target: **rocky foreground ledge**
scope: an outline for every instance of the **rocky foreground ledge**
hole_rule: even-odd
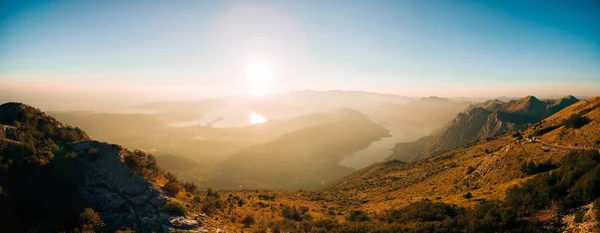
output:
[[[182,229],[191,230],[197,228],[198,222],[194,219],[178,216],[172,216],[164,211],[164,206],[171,198],[162,193],[158,185],[143,178],[130,170],[124,160],[124,156],[131,152],[119,146],[93,141],[85,141],[72,145],[83,170],[84,181],[79,188],[79,192],[82,198],[96,210],[102,213],[102,218],[106,225],[104,230],[111,231],[121,229],[134,229],[141,232],[166,232],[176,229]],[[88,153],[91,148],[96,151],[92,154]]]

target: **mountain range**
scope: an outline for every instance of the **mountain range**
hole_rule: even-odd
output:
[[[413,142],[403,143],[398,143],[394,148],[394,153],[387,159],[397,159],[405,161],[425,158],[437,153],[453,149],[471,143],[501,135],[511,131],[522,129],[529,125],[536,123],[569,106],[579,101],[578,99],[572,96],[568,96],[555,100],[548,100],[542,101],[532,96],[528,96],[521,99],[504,102],[496,99],[473,105],[457,115],[453,120],[449,122],[442,128],[425,137],[419,139]]]
[[[469,123],[478,126],[479,118],[466,116],[487,113],[484,123],[499,122],[493,127],[479,127],[479,132],[486,128],[486,134],[464,133],[475,138],[461,145],[407,162],[393,159],[368,166],[355,172],[341,167],[330,170],[346,154],[369,145],[373,141],[388,135],[389,130],[358,111],[347,109],[332,113],[330,121],[285,133],[273,140],[247,147],[215,164],[216,172],[207,179],[210,183],[221,179],[223,188],[248,188],[253,190],[199,191],[195,184],[181,180],[176,176],[162,169],[153,155],[139,150],[129,150],[117,145],[95,141],[83,130],[64,124],[32,107],[17,103],[0,104],[0,230],[8,232],[89,232],[127,230],[142,232],[166,232],[177,230],[238,232],[242,231],[339,232],[551,232],[583,230],[593,232],[598,223],[595,215],[600,207],[599,195],[600,185],[600,97],[581,100],[569,97],[551,101],[527,97],[509,102],[490,101],[472,106],[449,123],[456,130]],[[328,185],[319,189],[282,191],[290,179],[297,181],[297,188],[312,187],[325,177]],[[186,160],[181,160],[170,167],[185,167]],[[262,183],[279,190],[266,190]],[[297,166],[299,170],[288,170],[292,166]],[[281,164],[291,164],[286,167],[276,167]]]
[[[179,160],[188,160],[196,165],[167,170],[202,187],[237,189],[245,187],[279,189],[318,188],[355,170],[383,160],[391,154],[391,150],[396,142],[415,140],[442,126],[459,112],[469,106],[469,102],[451,100],[437,97],[411,98],[396,95],[351,91],[293,91],[271,98],[249,100],[232,98],[210,99],[194,102],[163,102],[147,104],[139,107],[156,113],[139,113],[133,114],[78,112],[49,112],[50,115],[63,122],[80,127],[94,139],[122,145],[130,149],[138,149],[156,154],[160,164],[170,169],[173,165],[161,158],[161,156]],[[256,169],[231,170],[247,157],[251,157],[259,164],[271,164],[273,168],[264,171],[285,170],[288,175],[253,181]],[[253,113],[266,117],[266,122],[252,125],[249,118]],[[309,164],[319,164],[318,170],[307,172],[294,167]],[[340,149],[332,153],[316,145],[327,142]],[[311,153],[302,163],[292,165],[290,161],[297,161],[301,153]],[[248,181],[237,180],[233,177],[246,177]],[[361,134],[361,130],[365,132],[381,132],[374,134]],[[328,133],[314,133],[321,129]],[[312,135],[298,138],[294,135]],[[290,153],[291,148],[298,149]]]

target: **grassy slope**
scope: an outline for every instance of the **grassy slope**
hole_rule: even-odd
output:
[[[521,131],[523,138],[506,135],[487,141],[478,142],[419,161],[411,163],[405,163],[397,161],[390,161],[378,164],[359,170],[325,189],[314,191],[285,192],[281,191],[260,191],[232,192],[234,194],[244,194],[251,197],[245,205],[236,209],[235,216],[248,214],[258,216],[257,221],[281,218],[278,208],[271,207],[283,204],[309,207],[310,213],[317,217],[327,216],[333,211],[338,219],[343,219],[342,215],[353,209],[363,209],[374,213],[405,206],[412,202],[425,198],[456,204],[460,206],[470,206],[476,203],[478,199],[504,199],[507,188],[517,185],[535,176],[529,176],[521,171],[521,165],[527,161],[542,162],[548,160],[557,161],[572,149],[600,149],[600,96],[579,102],[564,109],[539,123]],[[568,129],[561,125],[570,115],[582,113],[591,121],[579,129]],[[538,137],[541,142],[528,142],[527,137],[534,136],[539,129],[556,128]],[[277,194],[276,201],[257,200],[257,196],[262,193]],[[468,192],[474,196],[469,199],[462,197]],[[259,202],[268,205],[262,208]]]

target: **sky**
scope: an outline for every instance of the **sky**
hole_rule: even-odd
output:
[[[501,0],[479,1],[455,0],[413,0],[361,1],[357,0],[321,1],[110,1],[65,0],[45,1],[24,1],[0,0],[0,90],[23,93],[24,88],[33,93],[59,91],[69,99],[68,93],[103,95],[107,93],[150,93],[162,97],[197,97],[202,95],[247,93],[260,95],[292,90],[361,90],[412,96],[522,96],[526,95],[557,96],[569,94],[593,96],[600,94],[600,0]]]

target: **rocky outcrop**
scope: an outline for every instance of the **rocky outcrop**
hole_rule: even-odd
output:
[[[398,143],[394,149],[394,154],[387,158],[404,160],[412,158],[423,158],[470,143],[504,134],[514,130],[520,130],[531,124],[536,123],[580,100],[572,96],[568,96],[557,100],[550,100],[542,101],[533,96],[528,96],[521,99],[507,102],[503,102],[499,100],[491,100],[470,107],[465,111],[458,114],[455,119],[450,122],[441,130],[427,137],[422,138],[417,141],[408,143]],[[415,148],[420,149],[420,151],[415,150]]]
[[[154,184],[131,172],[127,167],[124,161],[124,154],[128,152],[118,146],[90,141],[86,141],[73,145],[83,170],[84,179],[79,188],[80,196],[96,210],[102,213],[102,217],[106,224],[106,230],[110,231],[125,228],[136,229],[144,232],[156,231],[162,229],[162,225],[168,224],[169,218],[161,211],[168,198],[160,192]],[[87,151],[94,147],[95,153],[90,155]]]
[[[12,126],[4,125],[0,125],[0,138],[3,138],[12,139],[16,138],[16,128]]]
[[[77,226],[77,216],[83,208],[91,207],[94,211],[99,213],[105,225],[103,231],[108,232],[130,229],[139,232],[168,232],[175,229],[196,229],[199,223],[192,217],[170,216],[164,209],[165,204],[170,200],[153,181],[156,177],[160,177],[161,173],[152,156],[141,152],[132,152],[120,146],[93,141],[82,130],[65,125],[46,115],[37,109],[20,103],[7,103],[0,105],[0,162],[3,166],[0,170],[0,188],[5,187],[9,191],[0,196],[0,202],[10,200],[13,206],[0,203],[0,214],[17,220],[34,222],[30,225],[24,227],[17,221],[4,218],[0,219],[0,232],[22,232],[28,229],[37,229],[41,232],[52,232],[72,229]],[[65,225],[53,224],[57,221],[74,222]],[[57,217],[49,217],[43,213],[56,213]]]
[[[139,232],[167,232],[171,229],[195,229],[198,225],[196,220],[168,215],[163,209],[164,205],[171,199],[162,193],[157,185],[132,172],[127,166],[124,160],[124,156],[131,152],[119,146],[91,141],[85,141],[73,145],[77,154],[77,158],[83,171],[83,181],[79,187],[79,194],[91,207],[100,212],[106,225],[105,230],[109,232],[120,229],[134,229]],[[94,153],[88,153],[91,147]]]

